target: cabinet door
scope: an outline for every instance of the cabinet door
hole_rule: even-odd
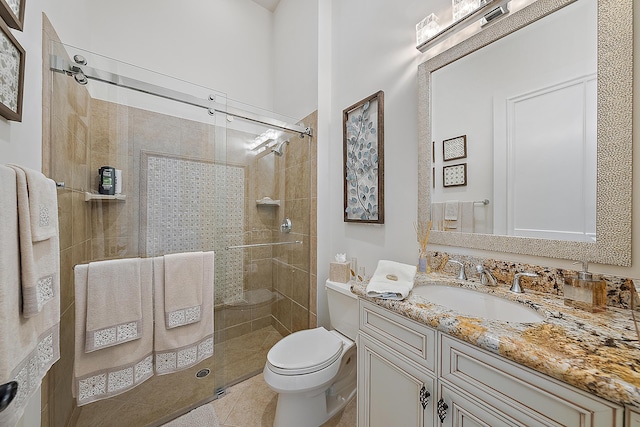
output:
[[[365,334],[360,333],[358,337],[358,423],[359,427],[382,427],[397,426],[410,427],[435,426],[434,404],[435,392],[435,379],[404,357]]]
[[[511,419],[493,407],[482,404],[468,397],[468,393],[462,392],[455,388],[444,384],[440,384],[440,390],[439,399],[435,404],[438,415],[442,421],[441,427],[508,427],[519,426],[524,427],[525,425]]]
[[[628,408],[627,411],[627,420],[625,425],[628,427],[640,427],[640,411],[637,409],[633,410],[635,409]]]

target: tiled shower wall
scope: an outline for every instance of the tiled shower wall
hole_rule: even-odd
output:
[[[215,304],[230,303],[243,299],[243,259],[241,251],[224,249],[229,245],[243,245],[245,217],[245,168],[241,166],[232,166],[208,162],[184,159],[170,156],[148,155],[143,163],[142,174],[146,176],[146,193],[142,197],[146,210],[147,223],[145,228],[146,256],[151,257],[171,253],[215,250],[215,283],[224,285],[215,287]]]

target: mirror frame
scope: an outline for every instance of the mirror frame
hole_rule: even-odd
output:
[[[596,242],[578,242],[499,235],[431,231],[430,243],[442,245],[565,259],[623,266],[631,266],[632,160],[633,0],[598,0],[598,12],[597,70],[598,76],[597,109],[597,165]],[[431,73],[578,0],[539,0],[520,10],[507,16],[466,40],[419,65],[418,72],[418,220],[428,222],[430,218],[430,194],[432,174],[431,109]]]

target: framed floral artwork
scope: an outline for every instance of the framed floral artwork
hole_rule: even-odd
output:
[[[25,0],[0,0],[0,16],[9,27],[21,31],[23,30],[25,9]]]
[[[343,140],[344,182],[344,222],[372,223],[384,224],[384,93],[380,91],[343,110]]]
[[[6,24],[0,20],[0,115],[9,120],[16,121],[21,121],[22,117],[22,109],[24,78],[25,56],[25,51],[15,38],[14,38]]]

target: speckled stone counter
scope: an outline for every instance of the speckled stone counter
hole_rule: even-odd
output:
[[[380,306],[484,349],[601,397],[616,403],[640,407],[640,348],[629,310],[610,307],[603,313],[592,313],[565,306],[562,298],[556,295],[525,290],[523,294],[510,293],[505,286],[489,287],[472,280],[462,281],[438,273],[426,274],[419,273],[416,277],[415,286],[430,286],[445,285],[462,287],[492,294],[524,304],[544,315],[547,319],[540,323],[513,323],[469,317],[443,306],[431,303],[423,297],[412,293],[403,301],[386,300],[366,297],[366,284],[351,283],[353,293]]]

